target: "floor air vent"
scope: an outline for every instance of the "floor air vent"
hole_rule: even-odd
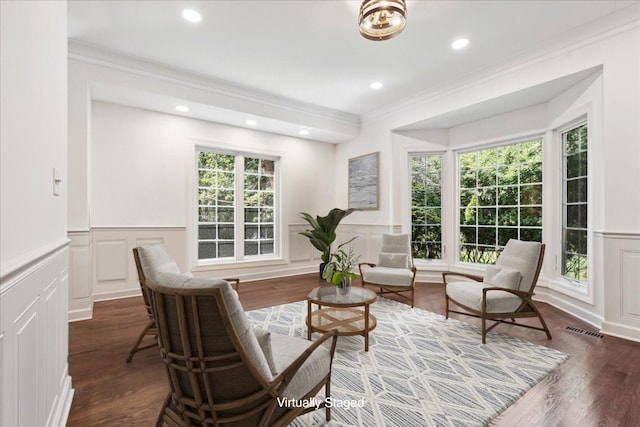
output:
[[[604,335],[597,333],[598,332],[588,331],[580,328],[569,326],[568,325],[565,329],[569,331],[589,336],[597,338],[604,338]]]

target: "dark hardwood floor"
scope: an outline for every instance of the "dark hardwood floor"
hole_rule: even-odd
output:
[[[612,337],[598,338],[566,330],[567,325],[593,331],[590,326],[546,304],[538,305],[554,337],[549,341],[542,332],[501,324],[495,330],[568,353],[571,358],[543,380],[493,421],[492,426],[622,426],[640,426],[640,344]],[[152,426],[168,390],[163,366],[156,349],[150,349],[137,353],[130,364],[125,361],[131,346],[147,321],[141,297],[95,303],[93,320],[71,323],[69,329],[69,367],[75,394],[68,422],[68,426]],[[240,297],[245,309],[249,310],[302,300],[310,289],[324,283],[313,274],[307,275],[245,283],[241,284]],[[439,284],[418,284],[416,294],[416,307],[444,314],[443,286]],[[455,315],[451,317],[478,324],[477,319]]]

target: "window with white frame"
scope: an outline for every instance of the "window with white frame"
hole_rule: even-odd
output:
[[[441,189],[442,165],[442,156],[438,154],[410,154],[409,158],[411,173],[411,236],[413,255],[414,259],[442,259]]]
[[[256,155],[230,154],[202,148],[197,148],[198,201],[198,259],[202,261],[222,259],[239,260],[248,258],[270,257],[277,254],[276,168],[278,163],[276,159]]]
[[[498,255],[509,239],[515,239],[541,242],[542,235],[542,138],[536,138],[531,140],[458,154],[459,198],[459,260],[464,262],[494,264]]]
[[[587,218],[588,210],[588,169],[587,165],[588,137],[587,126],[584,122],[561,133],[562,138],[563,168],[562,193],[562,253],[561,274],[570,281],[587,282],[588,236]]]

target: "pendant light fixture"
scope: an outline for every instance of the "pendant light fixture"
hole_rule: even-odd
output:
[[[402,32],[406,24],[406,4],[404,0],[364,0],[361,5],[359,16],[359,27],[361,35],[367,39],[380,41],[392,38]]]

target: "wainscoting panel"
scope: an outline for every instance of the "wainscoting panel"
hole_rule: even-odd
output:
[[[90,319],[92,316],[93,300],[92,261],[91,253],[92,249],[91,240],[91,236],[89,231],[76,231],[67,233],[70,240],[69,259],[70,274],[69,281],[69,320],[72,321]]]
[[[344,224],[340,226],[337,235],[336,243],[339,243],[347,241],[355,236],[358,236],[351,244],[355,252],[360,255],[360,262],[370,262],[377,263],[378,255],[380,251],[382,243],[382,235],[386,233],[401,233],[401,227],[398,225],[392,226]]]
[[[2,277],[0,288],[1,344],[3,350],[0,368],[2,383],[0,425],[16,427],[47,426],[65,426],[72,399],[71,379],[68,375],[67,357],[68,353],[68,272],[69,252],[66,239],[59,247],[27,262],[9,275]]]
[[[289,248],[289,258],[291,262],[316,260],[320,259],[320,252],[315,249],[310,243],[308,238],[299,234],[299,233],[304,231],[309,227],[302,225],[296,225],[298,224],[288,226]]]
[[[605,320],[601,331],[606,334],[633,340],[640,341],[640,233],[620,233],[602,232],[604,242]]]
[[[100,227],[91,229],[91,239],[95,248],[92,259],[95,266],[92,284],[94,301],[98,301],[140,295],[140,289],[132,249],[140,245],[164,243],[183,272],[187,270],[186,253],[186,227]]]
[[[621,260],[621,274],[622,278],[621,287],[621,299],[623,303],[622,312],[623,317],[635,321],[640,321],[640,290],[638,285],[640,281],[640,250],[620,250]]]
[[[128,246],[126,240],[115,240],[113,241],[98,241],[96,246],[97,256],[97,281],[101,282],[118,280],[127,281],[127,252]]]
[[[44,378],[38,378],[37,372],[38,364],[38,351],[32,351],[39,347],[38,339],[39,335],[46,337],[44,333],[39,331],[38,312],[38,296],[30,304],[23,313],[18,316],[14,321],[15,327],[16,348],[17,382],[14,392],[17,397],[18,411],[18,425],[23,426],[35,426],[40,424],[38,418],[38,411],[34,411],[32,407],[33,402],[32,397],[39,395],[38,383],[45,383]]]

